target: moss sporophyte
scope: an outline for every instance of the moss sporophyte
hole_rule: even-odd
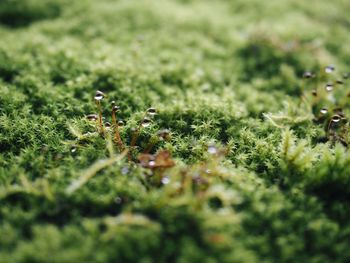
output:
[[[162,180],[164,171],[169,168],[173,167],[175,163],[171,157],[171,153],[167,150],[160,150],[154,154],[150,154],[150,153],[158,142],[165,141],[169,141],[171,138],[171,133],[169,129],[164,129],[157,131],[153,137],[151,134],[149,142],[143,151],[137,150],[140,148],[137,143],[141,131],[151,126],[154,118],[157,114],[157,110],[152,107],[148,108],[139,122],[137,126],[130,129],[131,134],[129,135],[130,142],[129,146],[126,142],[127,138],[124,138],[125,142],[124,143],[120,131],[120,129],[125,125],[124,121],[118,120],[118,113],[120,113],[120,108],[115,101],[111,101],[111,122],[105,121],[106,119],[103,115],[103,100],[107,97],[105,93],[98,90],[94,96],[94,100],[97,106],[98,113],[96,115],[95,113],[86,115],[87,120],[95,124],[94,126],[98,135],[107,141],[112,140],[113,143],[117,148],[120,154],[118,158],[113,153],[109,159],[98,161],[97,165],[93,170],[92,168],[93,173],[89,172],[87,176],[83,176],[82,179],[73,182],[67,189],[70,194],[87,182],[90,177],[100,169],[104,169],[105,167],[114,163],[117,159],[121,161],[125,155],[130,163],[138,163],[143,167],[151,170],[154,176],[158,178],[157,183],[158,185]],[[71,153],[75,153],[80,146],[81,138],[85,138],[82,134],[75,143],[71,147]],[[78,133],[71,126],[71,130],[73,129],[73,133]],[[110,149],[110,154],[114,150]],[[127,134],[124,135],[128,138]]]
[[[345,108],[349,107],[349,103],[346,95],[347,84],[348,74],[344,73],[340,76],[335,76],[336,70],[335,65],[327,65],[324,69],[320,69],[318,73],[313,73],[307,70],[303,75],[303,83],[301,86],[301,101],[307,105],[314,117],[314,122],[316,125],[320,125],[324,127],[327,140],[331,141],[332,143],[339,142],[346,146],[348,145],[348,131],[349,123],[344,111]],[[305,89],[305,87],[309,87],[309,89]]]
[[[329,141],[333,146],[338,142],[348,147],[349,135],[349,123],[347,115],[350,109],[348,74],[348,73],[337,74],[337,71],[334,65],[330,65],[315,71],[305,71],[302,75],[302,79],[300,82],[300,97],[298,107],[294,108],[290,108],[291,104],[287,102],[285,112],[281,112],[277,115],[264,113],[265,118],[278,128],[286,128],[285,123],[291,123],[307,121],[312,121],[315,126],[323,129],[323,133],[318,136],[317,141],[322,142]]]
[[[121,136],[120,129],[126,124],[118,119],[118,115],[121,111],[121,107],[117,106],[115,101],[112,101],[110,110],[111,116],[111,123],[107,121],[103,114],[103,100],[107,97],[105,93],[101,91],[97,91],[94,97],[98,113],[94,113],[86,115],[86,119],[95,127],[97,136],[106,140],[106,148],[108,149],[110,157],[106,159],[99,160],[89,168],[83,172],[81,177],[71,183],[66,190],[70,195],[84,185],[93,176],[99,171],[108,167],[115,163],[127,158],[129,164],[135,164],[139,165],[150,172],[146,179],[145,185],[158,186],[168,184],[171,180],[166,170],[175,167],[175,162],[169,150],[158,149],[155,153],[151,154],[155,146],[160,142],[169,142],[171,139],[171,131],[168,129],[162,129],[155,132],[155,134],[151,135],[148,143],[142,143],[146,146],[141,150],[141,145],[137,146],[138,139],[143,129],[149,128],[154,122],[154,118],[157,114],[157,110],[152,107],[148,108],[138,122],[136,126],[130,128],[130,135],[125,132]],[[194,185],[198,185],[202,190],[207,188],[208,182],[205,176],[199,175],[203,172],[208,175],[212,173],[211,165],[219,160],[227,154],[227,150],[223,148],[219,148],[214,144],[208,145],[208,153],[212,157],[207,165],[201,164],[201,173],[193,175],[193,179]],[[71,153],[76,155],[78,148],[83,147],[85,135],[77,131],[74,127],[70,127],[71,130],[78,138],[71,147]],[[119,154],[114,154],[114,147],[118,150]],[[182,180],[181,187],[187,183]],[[85,136],[92,136],[90,132]]]

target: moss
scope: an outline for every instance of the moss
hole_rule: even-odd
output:
[[[60,13],[60,5],[59,1],[46,0],[42,1],[32,0],[15,1],[11,0],[3,0],[0,5],[0,22],[5,25],[11,27],[19,27],[26,26],[35,21],[48,18],[53,18],[57,17]]]
[[[0,262],[324,262],[349,262],[349,169],[348,134],[349,94],[348,64],[347,29],[348,4],[341,0],[333,3],[294,0],[261,2],[257,0],[241,1],[204,0],[128,1],[3,0],[0,6]],[[86,115],[99,113],[93,97],[97,89],[107,94],[101,102],[104,121],[112,122],[110,111],[112,99],[120,108],[116,116],[125,123],[119,130],[123,145],[132,152],[128,154],[108,136],[115,132],[115,127],[104,133],[95,122],[87,120]],[[149,126],[141,129],[132,149],[133,134],[149,107],[155,107],[157,112],[151,119]],[[141,166],[137,161],[147,149],[143,159],[154,158],[157,165],[176,164],[170,168],[155,168],[146,163]],[[157,131],[169,129],[169,138],[160,140]],[[326,73],[324,67],[335,63],[335,72]],[[333,83],[331,92],[325,91],[325,83]],[[302,78],[304,71],[311,71],[310,78]],[[339,124],[332,123],[335,115],[339,117]],[[325,115],[319,111],[327,107]]]

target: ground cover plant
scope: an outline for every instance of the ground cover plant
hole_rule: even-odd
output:
[[[338,1],[179,0],[78,0],[1,0],[0,8],[0,262],[330,262],[349,262],[350,168],[348,121],[350,114],[350,64],[348,1]]]

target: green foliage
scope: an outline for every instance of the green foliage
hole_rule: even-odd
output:
[[[349,262],[350,208],[350,155],[346,146],[348,141],[349,83],[341,76],[348,71],[349,46],[348,21],[349,3],[338,0],[331,4],[325,1],[191,0],[100,0],[67,1],[63,0],[1,0],[0,8],[0,262],[324,262]],[[152,155],[168,150],[176,164],[173,168],[155,171],[128,161],[127,155],[106,135],[100,135],[95,124],[86,120],[86,115],[99,113],[93,98],[97,89],[109,96],[102,103],[105,120],[111,122],[110,101],[115,100],[120,109],[116,116],[126,124],[119,131],[125,145],[131,145],[132,131],[142,119],[147,108],[154,107],[158,110],[150,126],[141,130],[131,159],[137,160],[137,153],[142,152],[153,140]],[[329,122],[338,107],[343,107],[344,125],[329,133]],[[345,84],[336,84],[332,93],[324,93],[324,83],[343,79]],[[157,130],[170,129],[171,140],[157,141]],[[304,71],[316,72],[318,77],[301,80]],[[326,74],[323,67],[329,64],[337,65],[334,73]],[[318,113],[323,107],[328,107],[328,115],[322,119]],[[315,99],[311,92],[314,88],[323,95]]]
[[[18,27],[25,26],[35,21],[48,18],[53,18],[59,15],[60,11],[60,1],[46,0],[3,0],[0,4],[0,22],[7,26],[14,27]]]

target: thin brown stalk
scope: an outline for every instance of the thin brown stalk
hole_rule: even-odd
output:
[[[116,113],[115,109],[112,109],[112,123],[115,129],[115,140],[118,144],[119,150],[121,153],[124,149],[124,146],[121,138],[118,125],[117,120]]]
[[[102,109],[100,101],[96,101],[98,107],[99,115],[99,123],[100,133],[104,134],[105,133],[104,130],[102,119]]]

